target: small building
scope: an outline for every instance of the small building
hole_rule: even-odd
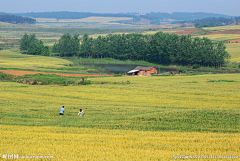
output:
[[[156,68],[152,67],[153,66],[149,67],[141,66],[137,66],[136,68],[128,72],[127,71],[128,75],[132,75],[132,76],[136,75],[141,76],[148,76],[152,74],[157,74],[157,72]]]

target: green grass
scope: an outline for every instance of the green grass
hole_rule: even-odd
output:
[[[231,80],[210,80],[207,82],[237,82],[239,81]]]

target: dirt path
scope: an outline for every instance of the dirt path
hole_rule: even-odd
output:
[[[94,77],[105,76],[114,76],[112,75],[98,75],[82,74],[76,74],[60,73],[52,73],[42,72],[26,71],[21,71],[5,70],[0,70],[0,72],[2,72],[14,75],[20,75],[20,76],[28,74],[34,74],[38,73],[45,74],[52,74],[64,76],[71,77],[69,76],[74,77],[83,77],[90,76]]]

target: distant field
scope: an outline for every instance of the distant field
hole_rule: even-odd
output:
[[[90,28],[110,28],[108,29],[117,28],[137,28],[150,26],[147,24],[136,24],[134,25],[130,24],[126,24],[114,22],[110,22],[113,21],[132,20],[132,18],[126,17],[87,17],[89,18],[75,19],[62,19],[58,20],[54,18],[36,18],[38,27],[39,26],[48,27],[71,27]]]
[[[214,34],[212,35],[205,35],[191,36],[194,37],[201,37],[199,38],[207,37],[212,40],[217,41],[225,41],[229,40],[240,39],[240,34]]]
[[[210,27],[204,27],[203,29],[205,30],[218,31],[233,30],[240,30],[240,25],[236,25],[230,26],[232,25],[226,25],[228,26],[224,26]]]
[[[62,19],[58,20],[54,18],[35,18],[37,22],[58,22],[62,23],[71,22],[92,22],[105,23],[109,23],[109,21],[115,21],[128,20],[132,20],[132,18],[124,17],[87,17],[89,18],[75,19]]]

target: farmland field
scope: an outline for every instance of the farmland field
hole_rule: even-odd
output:
[[[31,55],[20,54],[20,53],[9,51],[11,50],[1,50],[0,53],[0,66],[1,68],[18,69],[32,69],[32,70],[36,69],[40,69],[44,67],[53,68],[62,68],[71,63],[72,62],[62,59],[54,58],[41,56]]]
[[[240,99],[240,74],[225,74],[223,75],[211,75],[164,77],[117,77],[91,78],[92,81],[100,81],[109,83],[83,86],[39,86],[5,82],[0,82],[1,126],[1,152],[9,154],[18,154],[22,156],[44,155],[52,156],[57,160],[104,160],[171,160],[173,156],[184,155],[230,155],[235,156],[239,155],[239,131],[240,127],[239,120],[240,113],[239,109]],[[84,110],[85,116],[81,118],[76,117],[80,107]],[[65,104],[65,115],[59,116],[59,108]]]
[[[228,26],[223,26],[209,27],[205,27],[202,29],[206,30],[215,31],[219,31],[234,30],[240,30],[240,25],[226,25]]]
[[[234,62],[237,61],[235,62],[240,62],[240,43],[230,43],[226,44],[227,48],[226,49],[230,54],[231,55],[231,59],[230,60]]]
[[[217,41],[225,41],[229,40],[240,39],[240,34],[214,34],[212,35],[204,35],[192,36],[195,37],[199,37],[201,38],[206,37],[212,40]]]
[[[48,57],[36,55],[28,55],[15,52],[8,50],[0,50],[0,70],[17,70],[32,71],[43,72],[62,73],[66,73],[85,74],[89,73],[86,71],[90,71],[94,72],[94,71],[98,70],[94,68],[93,67],[80,65],[76,66],[72,66],[70,65],[74,63],[71,61],[69,61],[65,59],[56,58],[52,57]]]

